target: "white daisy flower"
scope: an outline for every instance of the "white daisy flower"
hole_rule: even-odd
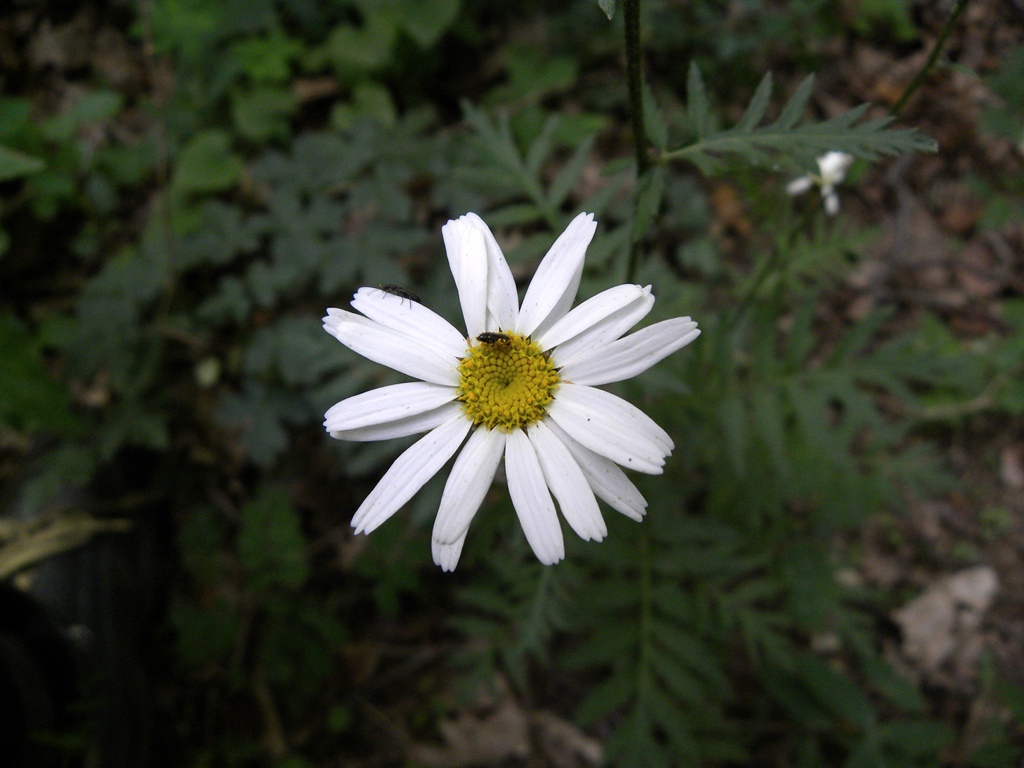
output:
[[[787,186],[787,192],[791,195],[803,194],[814,186],[819,186],[827,213],[832,216],[839,212],[839,197],[834,188],[843,181],[850,166],[855,159],[852,155],[837,151],[831,151],[816,159],[819,170],[818,174],[810,173],[792,180]]]
[[[564,545],[555,502],[571,528],[585,540],[602,540],[607,532],[596,498],[636,521],[643,518],[647,502],[619,466],[658,475],[674,445],[668,434],[635,406],[596,387],[635,376],[696,338],[700,332],[689,317],[670,319],[623,336],[650,311],[655,301],[649,286],[619,284],[570,309],[581,279],[585,252],[597,227],[591,214],[577,215],[542,260],[520,306],[513,276],[491,231],[477,215],[469,213],[441,228],[467,331],[465,335],[424,305],[382,288],[360,287],[351,304],[361,314],[330,308],[323,327],[351,350],[418,380],[383,387],[340,401],[327,412],[324,426],[333,438],[370,441],[427,433],[398,457],[352,517],[356,533],[369,533],[387,520],[458,452],[443,492],[432,535],[433,558],[446,572],[455,569],[470,525],[504,459],[509,493],[529,544],[542,564],[553,564],[564,558]]]

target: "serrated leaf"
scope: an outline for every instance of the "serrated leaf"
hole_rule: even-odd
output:
[[[773,87],[772,73],[768,72],[762,78],[744,113],[734,128],[737,131],[748,131],[757,126],[763,118],[768,106]]]
[[[219,130],[210,130],[195,135],[184,147],[178,157],[171,186],[175,193],[182,196],[223,191],[235,185],[243,170],[242,158],[231,150],[231,137],[227,132]]]
[[[266,377],[275,375],[288,386],[296,386],[316,383],[327,373],[337,369],[341,363],[335,354],[337,346],[335,340],[323,331],[319,318],[303,317],[284,317],[274,325],[260,330],[254,337],[245,353],[245,370],[251,375]]]
[[[560,171],[551,184],[548,191],[548,200],[551,206],[557,208],[566,200],[583,171],[594,143],[596,136],[589,136],[577,148],[570,159]]]
[[[806,654],[799,657],[797,661],[797,671],[802,682],[823,706],[843,718],[865,730],[869,730],[874,727],[876,718],[875,711],[868,698],[850,678],[838,672],[821,659]]]
[[[705,692],[704,688],[688,669],[678,662],[675,657],[656,647],[651,647],[649,661],[651,665],[654,677],[661,682],[670,693],[681,701],[693,706],[705,703]]]
[[[810,81],[804,80],[776,123],[758,127],[754,124],[763,116],[770,93],[770,79],[763,79],[740,122],[730,129],[712,132],[709,106],[702,79],[695,65],[691,65],[688,89],[687,123],[695,139],[691,145],[663,153],[662,160],[686,159],[708,174],[716,172],[729,160],[742,160],[749,164],[770,167],[776,164],[780,156],[788,156],[800,165],[809,167],[816,157],[833,150],[868,159],[914,151],[935,151],[937,146],[934,140],[912,129],[890,129],[891,117],[876,118],[858,124],[871,105],[863,104],[827,121],[795,125],[810,93]]]
[[[549,156],[553,147],[553,138],[560,118],[556,115],[552,115],[545,122],[540,132],[528,150],[523,163],[527,171],[534,175],[539,174],[545,161]],[[518,161],[518,153],[514,154]]]
[[[243,507],[237,545],[239,561],[247,574],[251,588],[258,592],[264,592],[274,586],[296,589],[305,581],[308,571],[305,553],[306,542],[301,530],[299,517],[287,492],[282,488],[272,486],[261,490],[254,499]]]
[[[576,711],[576,719],[583,725],[587,725],[618,710],[633,700],[635,694],[634,683],[630,676],[619,670],[589,692]]]
[[[813,74],[806,77],[800,84],[781,112],[774,125],[781,129],[789,129],[796,125],[804,113],[811,96],[815,79]]]
[[[654,639],[663,644],[666,650],[691,670],[698,674],[703,681],[712,688],[722,692],[727,691],[729,683],[715,657],[713,648],[685,628],[674,626],[663,620],[653,619],[651,626]]]
[[[690,133],[698,140],[702,139],[711,132],[711,110],[704,83],[699,68],[695,62],[691,62],[688,72],[687,91],[686,119]]]
[[[258,465],[267,466],[273,463],[288,446],[289,440],[285,425],[313,421],[314,417],[308,406],[296,395],[271,388],[258,381],[248,381],[241,394],[226,396],[217,413],[217,418],[223,425],[241,430],[243,446],[251,459]]]
[[[648,137],[656,149],[663,151],[668,150],[669,132],[668,128],[651,90],[645,81],[642,86],[644,118],[645,125]]]
[[[366,71],[373,70],[388,63],[397,33],[398,20],[390,17],[385,13],[370,14],[363,26],[339,25],[333,30],[327,40],[326,47],[329,56],[339,76],[347,82],[361,78]]]

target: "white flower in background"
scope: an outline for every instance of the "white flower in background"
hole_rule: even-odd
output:
[[[358,534],[372,532],[402,506],[459,451],[445,486],[432,533],[433,560],[447,572],[456,568],[469,527],[504,459],[509,493],[528,541],[541,563],[552,564],[564,558],[564,545],[555,500],[570,527],[585,540],[602,540],[607,532],[596,498],[636,521],[643,518],[647,502],[619,466],[658,475],[674,445],[668,434],[640,410],[618,397],[595,387],[637,375],[696,338],[700,332],[689,317],[669,319],[623,336],[654,307],[650,287],[625,284],[606,290],[570,310],[581,278],[585,252],[597,227],[591,214],[577,215],[542,260],[520,306],[513,276],[488,226],[472,212],[443,226],[442,233],[468,333],[464,334],[424,305],[385,289],[362,287],[355,293],[351,306],[361,314],[330,308],[323,327],[354,352],[417,379],[356,395],[334,405],[326,414],[325,427],[335,439],[370,441],[427,433],[397,458],[351,520]]]
[[[839,197],[834,188],[843,181],[850,166],[855,159],[852,155],[837,151],[831,151],[816,159],[819,170],[819,174],[809,174],[796,178],[787,185],[787,192],[791,195],[803,194],[814,186],[819,186],[827,213],[832,216],[839,212]]]

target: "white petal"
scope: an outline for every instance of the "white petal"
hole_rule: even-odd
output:
[[[469,337],[473,338],[484,330],[508,330],[515,326],[518,313],[518,300],[515,281],[498,244],[486,223],[475,214],[469,213],[456,220],[449,221],[442,229],[446,250],[459,293]]]
[[[331,430],[330,434],[333,438],[350,441],[362,442],[388,440],[426,432],[437,427],[458,415],[463,416],[461,403],[450,402],[432,410],[385,423],[341,430]]]
[[[592,214],[580,213],[569,225],[552,246],[538,267],[524,298],[515,330],[525,335],[541,334],[568,311],[574,300],[580,282],[586,249],[593,237],[597,227]]]
[[[588,329],[615,312],[644,297],[645,289],[639,285],[623,284],[603,291],[575,307],[540,336],[536,340],[545,351],[571,338]]]
[[[473,338],[486,329],[486,307],[488,272],[488,262],[484,234],[479,228],[462,217],[458,220],[450,221],[441,228],[450,267],[456,284],[469,338]]]
[[[408,382],[383,387],[356,395],[339,402],[330,408],[325,415],[324,427],[330,432],[353,429],[396,421],[429,411],[454,400],[457,391],[453,387],[422,382]]]
[[[515,328],[517,322],[519,301],[515,280],[499,245],[486,223],[474,213],[467,213],[463,218],[474,224],[483,232],[487,253],[488,264],[487,321],[487,330],[506,330]]]
[[[554,504],[548,491],[538,459],[528,437],[520,430],[515,430],[507,435],[505,462],[510,495],[528,542],[539,560],[546,565],[554,564],[564,558],[564,543]]]
[[[563,366],[590,352],[593,348],[605,345],[619,338],[648,314],[653,307],[655,301],[650,292],[650,286],[645,286],[643,295],[631,303],[600,320],[588,329],[556,347],[551,354],[556,365]]]
[[[550,417],[572,437],[583,445],[625,467],[651,474],[661,474],[665,457],[670,454],[673,444],[669,435],[644,413],[626,401],[607,392],[590,387],[562,382],[548,411]]]
[[[444,572],[452,572],[456,567],[460,557],[468,530],[468,528],[460,537],[450,544],[442,544],[432,539],[432,554],[434,562],[441,567]]]
[[[824,184],[833,185],[842,182],[850,166],[854,160],[853,156],[843,152],[837,151],[830,151],[817,159],[820,174]]]
[[[560,372],[563,378],[574,383],[595,386],[632,378],[692,341],[700,334],[697,324],[687,317],[663,321],[647,327],[604,346],[595,348],[588,354],[582,355],[572,362],[563,366]]]
[[[446,483],[433,529],[432,537],[435,542],[444,545],[449,545],[464,536],[492,483],[505,449],[505,434],[497,430],[478,428],[470,436],[456,460]]]
[[[357,314],[334,308],[329,308],[327,317],[323,318],[324,328],[346,346],[368,359],[424,381],[452,386],[457,386],[459,382],[456,360],[443,358],[425,347],[416,339]]]
[[[835,216],[840,211],[840,201],[837,193],[833,190],[829,189],[827,193],[823,188],[822,194],[826,211],[829,215]]]
[[[406,503],[430,478],[434,476],[459,447],[470,428],[471,422],[460,413],[420,439],[400,455],[359,507],[351,521],[356,533],[370,533]]]
[[[601,541],[608,533],[593,492],[582,470],[568,449],[554,432],[542,422],[536,422],[526,431],[537,455],[546,483],[557,501],[563,515],[570,526],[582,539]]]
[[[792,180],[787,185],[786,189],[788,194],[792,196],[801,194],[809,190],[813,185],[813,180],[809,175],[805,175]]]
[[[463,334],[442,317],[420,303],[390,294],[378,288],[364,287],[357,291],[351,303],[354,308],[372,320],[414,338],[443,358],[462,358],[467,352],[466,339]]]
[[[639,491],[617,464],[581,445],[567,434],[551,420],[546,420],[547,425],[560,439],[576,460],[595,494],[617,511],[637,521],[642,520],[647,507],[647,502]]]

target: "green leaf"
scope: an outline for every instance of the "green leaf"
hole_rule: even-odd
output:
[[[45,163],[40,159],[0,145],[0,182],[36,173],[45,167]]]
[[[669,130],[649,85],[645,82],[642,89],[644,119],[648,137],[656,149],[663,152],[668,149],[669,135]]]
[[[291,72],[291,64],[304,50],[303,42],[290,37],[277,27],[265,36],[245,38],[232,45],[231,52],[236,61],[249,78],[258,83],[283,84],[287,82]]]
[[[552,207],[559,207],[565,202],[585,167],[596,137],[592,135],[582,141],[569,160],[563,167],[553,181],[548,191],[548,199]]]
[[[181,554],[182,564],[187,572],[202,586],[214,585],[227,574],[230,564],[223,547],[226,536],[227,525],[223,515],[212,507],[201,507],[192,511],[179,528],[177,538],[178,550]]]
[[[361,79],[367,71],[374,70],[388,63],[397,33],[396,20],[375,14],[370,16],[362,27],[343,25],[336,27],[327,40],[327,48],[328,54],[340,77],[347,82],[355,78]]]
[[[367,81],[361,83],[354,88],[351,103],[338,102],[331,112],[331,124],[334,129],[341,130],[348,128],[360,118],[372,120],[384,126],[393,126],[397,119],[397,111],[388,89],[375,82]]]
[[[938,754],[953,741],[956,735],[948,725],[933,720],[917,720],[884,724],[879,727],[879,737],[881,742],[886,745],[894,752],[922,758]]]
[[[797,670],[802,681],[823,707],[867,731],[875,726],[876,715],[869,699],[850,678],[836,671],[828,664],[817,657],[805,654],[797,659]]]
[[[560,119],[558,115],[551,115],[544,123],[542,128],[530,146],[524,158],[525,169],[535,176],[539,176],[545,162],[552,152],[555,132]]]
[[[744,113],[733,130],[746,131],[752,130],[762,120],[768,106],[773,86],[772,74],[769,72],[764,75]]]
[[[289,136],[290,128],[288,120],[295,106],[295,100],[291,90],[287,88],[271,87],[260,87],[248,92],[236,91],[232,96],[232,114],[235,126],[241,136],[255,142],[263,142],[274,139],[284,139]]]
[[[433,0],[426,2],[419,0],[407,0],[401,4],[401,13],[399,17],[403,30],[423,48],[428,48],[436,43],[442,35],[453,23],[459,15],[460,0]]]
[[[576,718],[582,725],[587,725],[616,711],[632,700],[635,694],[634,683],[630,676],[620,671],[609,676],[601,683],[591,690],[577,709]]]
[[[598,0],[598,4],[601,9],[606,15],[610,22],[613,18],[616,9],[616,0]]]
[[[336,354],[337,342],[328,334],[324,332],[319,319],[313,317],[297,316],[283,318],[271,327],[260,329],[252,340],[245,354],[245,370],[249,375],[265,377],[275,375],[288,386],[302,386],[319,382],[327,373],[337,370],[341,362]]]
[[[688,130],[697,139],[701,139],[708,135],[712,129],[710,106],[705,86],[699,68],[695,62],[692,61],[688,72],[686,117]]]
[[[191,603],[177,603],[170,608],[170,620],[178,640],[177,650],[180,663],[187,668],[195,668],[217,662],[230,652],[241,628],[241,619],[234,607],[221,597],[205,610]]]
[[[233,187],[241,176],[244,166],[241,157],[231,150],[231,136],[226,131],[216,130],[208,130],[193,137],[184,147],[178,157],[172,181],[172,191],[177,195],[183,197],[188,195],[221,192]]]
[[[245,384],[242,393],[226,397],[217,412],[217,418],[223,425],[241,430],[242,444],[252,461],[263,466],[270,466],[287,448],[290,440],[285,425],[312,421],[312,414],[307,404],[295,394],[269,387],[262,382],[249,379]]]
[[[821,547],[810,541],[794,542],[780,564],[788,588],[790,609],[794,619],[805,628],[813,630],[820,629],[836,606],[838,599],[838,590],[827,554]]]
[[[159,450],[167,447],[169,439],[167,427],[167,414],[141,399],[126,399],[116,403],[107,413],[96,435],[97,448],[102,458],[107,460],[112,459],[118,450],[125,445],[142,446]]]
[[[40,358],[36,341],[28,329],[11,316],[0,316],[0,423],[18,430],[67,430],[75,424],[67,390],[52,377]]]
[[[663,199],[668,168],[662,164],[657,164],[648,169],[639,180],[636,193],[637,199],[632,230],[633,242],[641,240],[650,228],[661,207]]]
[[[46,137],[57,142],[66,142],[71,140],[80,126],[84,124],[101,123],[110,119],[120,111],[123,105],[124,97],[115,91],[100,90],[89,93],[77,102],[69,109],[50,119],[43,125],[43,132]]]
[[[808,76],[803,80],[785,106],[775,122],[776,126],[781,129],[788,129],[795,126],[804,113],[811,96],[815,79],[814,74]]]
[[[687,126],[694,138],[693,144],[663,153],[662,160],[689,160],[708,176],[717,172],[730,160],[741,160],[752,165],[775,167],[781,157],[789,157],[800,166],[810,167],[818,155],[834,150],[869,159],[906,152],[935,151],[937,146],[934,140],[915,130],[888,128],[894,118],[887,116],[861,122],[870,105],[865,104],[826,121],[795,125],[810,96],[811,80],[804,80],[774,123],[757,127],[767,108],[771,90],[771,78],[765,75],[740,121],[730,129],[718,130],[713,129],[710,108],[702,78],[696,65],[691,64],[688,82]]]
[[[546,95],[568,89],[575,83],[578,76],[579,65],[576,59],[568,56],[556,56],[546,55],[538,46],[507,46],[506,55],[509,81],[507,85],[493,90],[488,98],[489,105],[523,100],[534,101]]]
[[[256,497],[243,508],[237,544],[239,561],[247,573],[250,585],[256,592],[267,592],[273,585],[295,590],[306,580],[308,573],[305,551],[306,543],[301,530],[299,516],[293,506],[289,495],[282,487],[271,486],[261,489]]]
[[[905,43],[919,39],[919,32],[910,14],[910,4],[905,0],[860,0],[854,8],[854,27],[858,33],[865,35],[881,33],[891,35],[899,42]]]

